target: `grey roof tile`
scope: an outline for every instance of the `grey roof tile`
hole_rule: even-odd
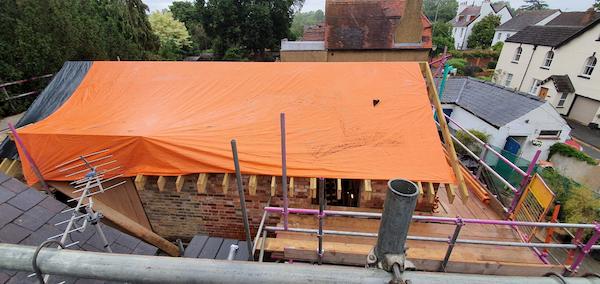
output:
[[[129,254],[134,250],[115,242],[111,244],[110,247],[113,252],[113,253],[124,254]]]
[[[27,190],[20,192],[21,193],[6,202],[10,204],[21,210],[28,210],[42,201],[46,197],[36,190],[34,189],[27,189]]]
[[[552,47],[557,47],[579,32],[583,27],[555,26],[529,26],[507,39],[506,42],[522,43],[527,44],[533,44]]]
[[[53,198],[45,198],[41,203],[40,201],[39,205],[47,209],[51,212],[55,214],[67,208],[67,206],[63,203]]]
[[[39,284],[38,279],[35,277],[29,277],[27,276],[31,273],[27,272],[18,272],[5,284]]]
[[[11,222],[23,213],[24,212],[8,204],[4,203],[0,205],[0,227],[2,227],[7,224]]]
[[[519,31],[529,26],[534,25],[552,15],[560,10],[537,10],[535,11],[524,11],[519,14],[503,24],[496,28],[496,30],[509,31]]]
[[[138,244],[138,245],[133,252],[133,254],[140,255],[154,255],[157,253],[158,249],[154,246],[142,241]]]
[[[532,96],[518,92],[490,83],[468,78],[450,78],[447,82],[446,88],[444,91],[442,101],[444,103],[454,103],[492,125],[496,127],[501,127],[512,121],[519,118],[544,104],[545,103]]]
[[[12,276],[8,274],[1,271],[0,272],[0,284],[3,284],[7,282],[11,277]]]
[[[141,241],[138,239],[134,237],[127,234],[121,233],[117,238],[115,241],[115,243],[117,243],[126,247],[132,250],[134,250]]]
[[[600,18],[600,12],[590,13],[586,11],[580,11],[578,12],[563,12],[557,17],[548,23],[547,25],[562,26],[576,26],[581,27],[585,26],[589,24],[596,19]]]
[[[40,206],[35,206],[14,220],[12,222],[20,226],[28,229],[34,231],[43,225],[52,217],[52,213],[47,209]]]
[[[5,202],[16,195],[16,194],[11,191],[7,190],[0,190],[0,203],[4,203]],[[0,186],[1,188],[1,184]]]
[[[3,187],[15,193],[19,193],[27,189],[28,187],[24,184],[17,180],[13,178],[10,179],[2,183],[2,187]]]
[[[0,173],[0,184],[1,184],[6,181],[12,178],[2,173]]]
[[[3,242],[16,244],[20,242],[27,237],[33,232],[31,231],[11,223],[10,223],[1,228],[0,231],[0,241]]]

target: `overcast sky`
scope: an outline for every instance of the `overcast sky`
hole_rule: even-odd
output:
[[[587,9],[592,6],[594,0],[545,0],[550,6],[550,8],[559,9],[563,11],[583,11]],[[143,0],[150,8],[151,11],[159,10],[167,8],[174,0]],[[325,0],[306,0],[302,11],[309,11],[313,10],[324,9],[325,4]],[[521,0],[509,0],[513,8],[518,8],[525,3]],[[481,2],[481,0],[467,0],[470,2],[476,1],[477,2]]]

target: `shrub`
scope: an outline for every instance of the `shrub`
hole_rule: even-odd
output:
[[[468,65],[470,66],[465,67],[463,71],[463,75],[471,77],[473,77],[478,73],[483,71],[483,69],[477,66],[472,65]]]
[[[481,145],[473,138],[464,131],[460,130],[455,133],[455,137],[464,145],[476,155],[480,155],[482,151]],[[488,143],[489,135],[483,132],[474,129],[470,129],[469,132],[481,140],[485,143]],[[455,145],[456,152],[462,155],[468,155],[465,149],[459,145]]]
[[[598,161],[584,153],[574,148],[563,143],[556,143],[550,147],[548,159],[550,159],[554,154],[558,153],[566,157],[571,157],[581,161],[583,161],[591,165],[598,165]]]
[[[504,44],[504,42],[498,42],[492,46],[492,50],[498,53],[500,53],[503,48]]]
[[[488,61],[487,68],[490,69],[495,69],[497,65],[497,62],[495,61],[490,61],[489,63]]]

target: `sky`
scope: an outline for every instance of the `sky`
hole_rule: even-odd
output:
[[[556,9],[560,9],[563,11],[583,11],[587,9],[592,6],[594,0],[545,0],[550,6],[550,8]],[[143,0],[150,8],[151,11],[160,10],[167,8],[174,0]],[[305,0],[305,3],[303,7],[302,11],[311,11],[320,9],[324,9],[325,4],[325,0]],[[510,0],[512,8],[518,8],[525,3],[521,0]],[[470,2],[474,1],[481,2],[481,0],[467,0]]]

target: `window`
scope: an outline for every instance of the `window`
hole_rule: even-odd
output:
[[[546,56],[543,63],[543,67],[550,67],[552,63],[554,56],[554,52],[552,51],[550,51],[546,53]]]
[[[560,137],[561,131],[559,130],[541,130],[539,134],[538,139],[557,139]]]
[[[597,61],[597,59],[595,56],[587,57],[584,67],[582,76],[589,78],[592,74],[596,65]]]
[[[462,27],[460,30],[460,37],[462,38],[464,34],[464,30]]]
[[[500,40],[502,36],[502,33],[498,33],[497,40]]]
[[[532,95],[537,95],[541,81],[537,79],[533,79],[533,82],[530,88],[529,93]]]
[[[563,107],[565,103],[567,98],[568,98],[568,93],[562,93],[557,105],[557,107]]]
[[[505,85],[506,87],[510,87],[510,85],[512,81],[513,77],[513,74],[509,73],[506,78],[504,86]]]
[[[518,62],[520,60],[522,53],[522,49],[523,51],[522,47],[518,47],[516,50],[515,54],[513,58],[513,62]]]

